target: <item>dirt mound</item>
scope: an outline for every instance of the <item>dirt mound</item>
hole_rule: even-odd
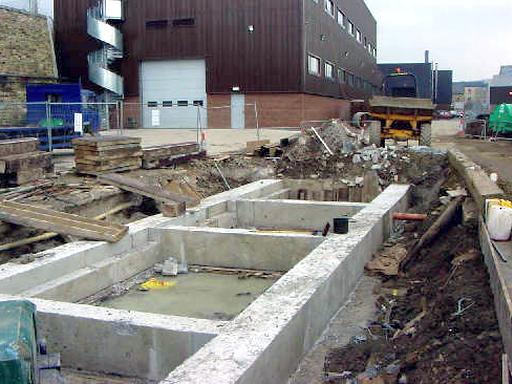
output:
[[[379,299],[379,315],[376,321],[369,325],[366,334],[348,347],[332,350],[326,358],[325,369],[328,383],[346,383],[349,378],[380,380],[374,382],[396,383],[400,379],[409,383],[496,383],[500,381],[500,364],[502,345],[486,270],[480,253],[475,227],[458,226],[445,233],[434,245],[423,250],[421,256],[406,277],[386,281],[382,287],[383,294]]]

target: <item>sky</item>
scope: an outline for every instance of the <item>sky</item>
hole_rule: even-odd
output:
[[[501,65],[512,65],[512,0],[365,0],[378,23],[378,62],[423,62],[425,49],[429,49],[431,60],[438,63],[440,69],[453,69],[455,81],[490,79],[494,75],[498,73]]]

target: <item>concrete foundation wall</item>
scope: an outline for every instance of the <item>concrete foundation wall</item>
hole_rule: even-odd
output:
[[[33,263],[24,265],[8,264],[0,267],[0,293],[35,295],[62,299],[88,296],[91,292],[168,257],[186,255],[188,262],[216,266],[289,271],[231,322],[226,323],[134,312],[34,299],[40,313],[42,334],[48,338],[51,349],[61,351],[65,367],[158,381],[172,371],[161,383],[166,384],[242,383],[255,384],[286,382],[301,358],[314,344],[331,318],[346,301],[363,272],[364,266],[392,230],[392,212],[405,210],[408,205],[409,186],[391,185],[369,205],[359,204],[261,200],[286,188],[282,181],[264,180],[206,199],[196,208],[188,210],[186,215],[178,218],[165,218],[159,215],[131,224],[129,235],[115,245],[102,242],[77,242],[40,254]],[[347,235],[330,235],[326,238],[296,233],[267,233],[248,230],[198,227],[216,218],[233,215],[240,208],[249,217],[242,219],[256,223],[271,223],[273,212],[265,207],[279,211],[275,220],[287,227],[296,221],[318,224],[332,219],[334,210],[351,211],[354,220]]]
[[[294,200],[237,200],[236,205],[237,221],[238,227],[245,228],[253,228],[304,229],[322,231],[327,223],[330,223],[332,229],[333,223],[333,219],[345,216],[352,216],[357,213],[366,206],[365,204],[325,202],[317,202]]]
[[[284,383],[295,369],[300,359],[311,347],[323,331],[329,320],[346,300],[362,274],[365,264],[389,234],[391,213],[407,208],[409,187],[392,185],[369,206],[353,217],[357,221],[348,235],[332,235],[290,271],[225,328],[223,332],[168,376],[161,384],[201,384],[205,382],[261,384],[266,383]]]
[[[64,367],[92,372],[118,375],[151,380],[163,379],[171,367],[176,367],[216,336],[225,324],[224,322],[148,314],[81,305],[54,302],[44,300],[32,299],[38,310],[38,325],[40,336],[47,339],[49,351],[60,351]]]
[[[323,241],[324,237],[296,234],[270,234],[250,232],[242,229],[224,229],[189,227],[168,227],[164,229],[158,229],[154,231],[168,257],[175,256],[180,260],[184,258],[190,264],[194,264],[232,268],[252,269],[276,271],[287,271],[314,249]]]

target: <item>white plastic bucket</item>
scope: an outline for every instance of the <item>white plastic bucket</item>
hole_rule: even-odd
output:
[[[492,205],[489,210],[488,221],[488,228],[491,239],[497,241],[507,241],[510,239],[512,230],[512,209],[505,207],[497,205]]]

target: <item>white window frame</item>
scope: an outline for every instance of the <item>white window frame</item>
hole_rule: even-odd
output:
[[[309,74],[312,75],[320,77],[321,75],[321,58],[315,55],[308,53],[307,68]],[[312,60],[313,59],[318,63],[318,67],[316,72],[312,71],[312,65],[311,67]]]
[[[325,78],[329,79],[330,80],[334,80],[335,78],[335,66],[333,63],[326,61],[325,60],[324,66],[324,70]],[[330,68],[330,75],[328,75],[328,68]]]
[[[337,12],[337,21],[340,26],[344,29],[347,27],[345,26],[346,20],[346,16],[338,7]]]
[[[336,17],[336,8],[333,0],[324,0],[324,8],[327,14],[334,18]]]
[[[360,43],[362,43],[362,34],[360,30],[358,29],[356,29],[356,40]]]
[[[349,20],[348,21],[348,31],[350,35],[355,36],[355,26],[353,22]]]

